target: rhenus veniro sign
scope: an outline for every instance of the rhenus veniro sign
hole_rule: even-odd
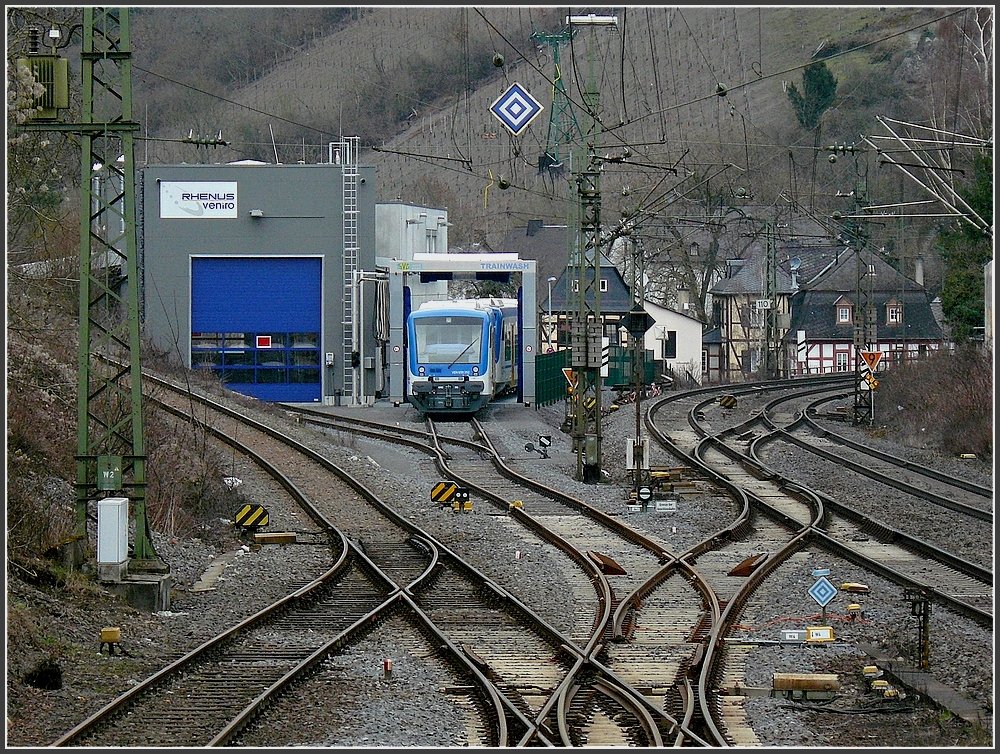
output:
[[[237,181],[160,181],[160,219],[205,219],[238,218]]]

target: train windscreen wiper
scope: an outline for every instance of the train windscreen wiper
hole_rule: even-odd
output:
[[[469,350],[473,346],[480,340],[480,336],[477,336],[473,341],[469,343],[448,367],[449,369],[453,367]]]

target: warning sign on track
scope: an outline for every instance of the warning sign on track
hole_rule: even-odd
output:
[[[456,482],[444,480],[446,481],[440,481],[433,486],[431,492],[431,500],[440,503],[447,503],[451,501],[458,489],[458,485]]]
[[[235,517],[235,521],[237,525],[245,528],[256,528],[268,525],[269,519],[268,511],[262,505],[256,505],[246,504],[238,510]]]

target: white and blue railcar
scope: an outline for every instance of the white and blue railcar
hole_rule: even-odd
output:
[[[518,324],[517,300],[510,299],[471,299],[426,302],[409,315],[407,323],[407,400],[423,413],[444,413],[471,414],[477,412],[495,398],[517,388]]]

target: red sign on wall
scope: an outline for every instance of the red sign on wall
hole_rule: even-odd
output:
[[[256,348],[260,349],[271,348],[271,341],[272,339],[270,335],[257,335],[256,338]]]

